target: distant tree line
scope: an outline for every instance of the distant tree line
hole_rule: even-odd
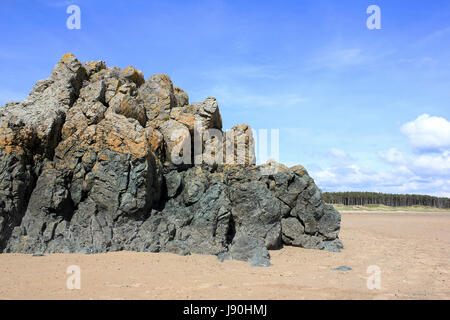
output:
[[[370,192],[325,192],[323,195],[326,203],[332,204],[353,205],[363,205],[378,204],[395,207],[402,206],[412,206],[417,205],[441,208],[450,208],[450,198],[443,198],[426,195],[406,194],[389,194]]]

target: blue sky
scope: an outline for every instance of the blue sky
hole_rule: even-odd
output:
[[[175,84],[188,92],[192,103],[214,95],[218,100],[226,129],[237,123],[247,123],[255,129],[279,129],[280,161],[288,165],[303,164],[324,191],[364,190],[386,192],[417,193],[450,196],[450,0],[391,1],[335,0],[283,1],[98,1],[0,0],[0,104],[24,98],[37,80],[48,77],[53,66],[64,53],[72,52],[81,60],[105,60],[109,66],[126,67],[130,64],[143,71],[147,79],[153,73],[167,73]],[[66,29],[67,7],[76,3],[81,9],[81,30]],[[381,30],[368,30],[366,8],[374,3],[381,8]]]

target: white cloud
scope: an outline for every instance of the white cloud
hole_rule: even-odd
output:
[[[450,192],[439,192],[435,194],[436,196],[441,197],[445,197],[450,198]]]
[[[355,160],[349,154],[342,150],[337,148],[331,148],[328,152],[328,153],[331,157],[331,159],[330,159],[334,165],[339,165],[350,164]]]
[[[427,154],[411,155],[403,153],[395,148],[392,148],[386,151],[377,153],[390,166],[386,169],[380,170],[373,170],[357,164],[355,159],[341,150],[337,149],[332,149],[337,156],[345,156],[353,160],[350,162],[344,162],[334,161],[332,165],[324,169],[319,168],[315,170],[311,170],[311,174],[319,186],[325,191],[368,191],[392,193],[414,193],[427,194],[439,196],[447,196],[450,192],[450,151],[445,151],[440,154]]]
[[[441,117],[431,116],[427,114],[424,114],[419,116],[416,120],[404,124],[401,128],[401,132],[406,135],[411,145],[420,150],[427,151],[435,151],[450,148],[450,122]]]
[[[330,150],[330,154],[337,158],[347,158],[348,156],[346,152],[342,150],[335,148],[331,148]]]
[[[405,167],[400,167],[389,170],[375,172],[356,165],[351,165],[344,167],[332,167],[316,172],[312,171],[311,173],[319,187],[326,191],[366,191],[390,193],[409,193],[426,194],[440,196],[445,196],[449,194],[450,186],[450,179],[443,177],[425,177],[417,176]]]
[[[394,148],[392,148],[386,151],[383,151],[379,153],[381,157],[390,163],[404,163],[405,159],[404,158],[403,153]]]
[[[443,118],[423,114],[413,121],[402,126],[401,130],[408,138],[411,145],[418,150],[432,152],[409,153],[393,148],[384,151],[378,152],[378,156],[384,160],[384,167],[381,162],[376,171],[359,164],[357,160],[342,150],[335,148],[329,149],[330,163],[328,167],[310,170],[318,185],[326,191],[370,191],[392,193],[416,193],[440,196],[450,196],[450,122]]]
[[[418,175],[435,175],[443,177],[448,176],[450,179],[450,151],[445,151],[439,154],[406,155],[394,148],[389,149],[389,150],[379,153],[382,159],[393,165],[397,166],[397,168],[403,167],[408,169],[409,171],[414,172]]]
[[[411,163],[411,167],[417,172],[419,172],[423,175],[429,175],[446,176],[450,179],[450,152],[445,152],[438,155],[421,155],[410,159]]]
[[[384,172],[378,172],[354,163],[353,164],[335,165],[316,172],[312,175],[319,185],[323,186],[326,188],[332,188],[336,187],[342,190],[358,190],[362,191],[367,188],[371,188],[375,185],[381,185],[388,181],[392,182],[392,177],[390,173]]]
[[[326,191],[388,191],[391,185],[399,186],[405,182],[395,178],[391,173],[385,172],[377,172],[360,166],[355,164],[350,165],[334,166],[315,172],[311,172],[311,174],[318,185]]]

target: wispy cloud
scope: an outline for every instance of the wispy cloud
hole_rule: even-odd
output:
[[[279,79],[283,77],[283,76],[278,67],[273,65],[264,65],[242,64],[235,64],[233,65],[225,65],[213,67],[206,70],[201,73],[204,77],[211,80],[220,81],[226,80],[253,79]]]
[[[307,101],[307,98],[298,93],[290,93],[284,94],[276,92],[273,93],[269,92],[262,93],[240,86],[228,84],[219,85],[208,88],[208,94],[214,96],[223,104],[233,107],[238,107],[247,109],[274,108],[287,108],[299,105]]]
[[[337,71],[349,68],[366,65],[371,65],[381,60],[394,54],[397,50],[385,50],[375,54],[361,48],[354,47],[352,48],[347,48],[339,46],[330,46],[322,49],[314,55],[316,56],[310,60],[310,69],[329,69],[333,71]]]
[[[434,41],[439,40],[444,37],[449,36],[450,36],[450,26],[443,28],[435,31],[431,33],[426,36],[420,41],[419,40],[419,44],[424,45],[430,42]]]
[[[331,50],[318,57],[313,60],[314,65],[317,67],[333,69],[338,69],[362,64],[368,60],[368,56],[364,55],[361,49],[357,48],[352,48],[350,49],[345,49]]]
[[[355,159],[346,152],[338,148],[331,148],[328,153],[329,156],[331,156],[332,161],[336,163],[345,164],[351,163]]]
[[[204,70],[200,73],[209,84],[201,90],[197,96],[202,96],[213,95],[219,100],[220,104],[229,106],[233,108],[236,107],[248,109],[261,108],[286,108],[299,105],[308,100],[302,93],[296,92],[293,85],[282,91],[276,86],[273,90],[267,89],[268,83],[279,84],[285,76],[278,66],[272,65],[240,64],[234,64],[232,65],[223,65]]]
[[[401,58],[397,61],[401,64],[406,64],[409,66],[424,68],[436,67],[438,65],[439,61],[438,59],[425,56],[427,57],[407,58]]]

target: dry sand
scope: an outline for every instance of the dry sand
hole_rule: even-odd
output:
[[[341,235],[345,248],[340,254],[290,247],[271,252],[273,266],[265,268],[253,267],[246,263],[237,261],[218,262],[214,256],[191,255],[186,257],[169,254],[162,254],[123,252],[91,255],[65,254],[55,254],[39,257],[17,254],[0,254],[0,299],[450,299],[450,213],[422,213],[376,212],[364,213],[343,213]],[[69,265],[78,265],[81,269],[81,290],[67,290],[66,285],[67,275],[66,270]],[[367,267],[377,265],[381,271],[381,289],[368,290],[366,283],[368,278]],[[335,271],[331,269],[343,265],[351,267],[352,271]]]

